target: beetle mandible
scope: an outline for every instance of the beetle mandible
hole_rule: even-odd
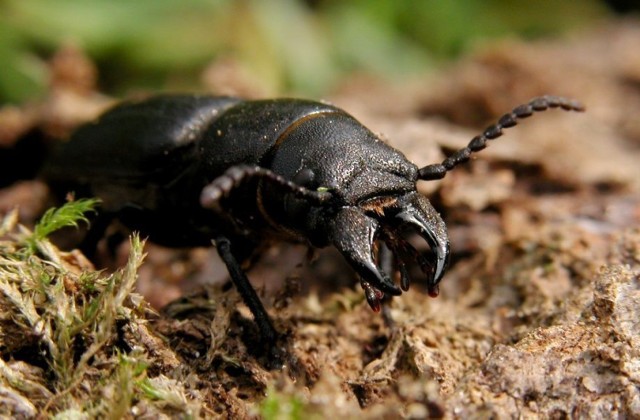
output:
[[[55,190],[99,197],[102,201],[101,220],[94,223],[94,235],[100,236],[110,219],[117,218],[130,228],[140,231],[158,244],[175,247],[207,246],[214,242],[232,280],[251,312],[267,345],[274,344],[278,336],[271,320],[240,266],[264,240],[279,239],[307,243],[314,247],[335,246],[359,275],[368,304],[378,312],[384,295],[398,296],[411,285],[406,264],[417,262],[425,274],[428,293],[435,297],[449,261],[450,247],[445,223],[427,199],[416,191],[417,180],[437,180],[502,134],[503,129],[516,125],[518,120],[551,107],[580,112],[584,108],[576,101],[554,96],[542,96],[512,110],[441,163],[419,167],[408,161],[402,153],[388,145],[346,112],[326,103],[295,99],[282,99],[247,101],[238,98],[184,95],[168,95],[119,104],[93,122],[80,127],[49,161],[42,173]],[[400,279],[398,286],[376,262],[377,243],[382,243],[391,254]],[[430,258],[419,253],[399,232],[407,229],[418,234],[432,248]]]

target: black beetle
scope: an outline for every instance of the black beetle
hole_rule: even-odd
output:
[[[382,297],[399,295],[410,287],[406,263],[417,262],[425,273],[429,294],[435,296],[449,260],[450,247],[445,224],[428,200],[416,192],[416,181],[439,179],[473,153],[486,147],[486,142],[501,135],[503,129],[516,125],[517,120],[550,108],[578,111],[584,109],[578,102],[558,97],[544,96],[516,108],[441,163],[419,168],[344,111],[330,104],[294,99],[246,101],[238,98],[178,95],[170,95],[117,105],[94,122],[81,126],[49,161],[43,174],[55,190],[99,197],[102,201],[103,221],[116,217],[126,226],[140,231],[159,244],[176,247],[205,246],[215,243],[235,285],[253,314],[267,345],[273,344],[278,337],[268,315],[240,266],[264,240],[277,239],[305,242],[315,247],[335,246],[360,276],[367,301],[374,310],[379,311]],[[376,264],[378,243],[392,254],[395,269],[400,275],[400,287]],[[429,244],[433,255],[425,258],[399,232],[407,229],[416,233]],[[93,229],[101,236],[106,223],[96,222]]]

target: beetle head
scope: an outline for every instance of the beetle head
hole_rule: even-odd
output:
[[[292,132],[279,146],[279,150],[271,163],[273,170],[296,184],[315,191],[328,191],[332,198],[319,205],[292,194],[273,193],[266,201],[280,207],[270,209],[269,213],[276,225],[305,238],[317,247],[334,245],[360,276],[369,303],[375,310],[379,309],[383,294],[398,295],[409,287],[408,263],[416,261],[426,276],[429,293],[434,296],[438,294],[438,285],[446,269],[449,258],[449,243],[444,222],[426,198],[417,193],[418,168],[401,153],[392,148],[350,117],[342,115],[331,117],[331,125],[319,118],[305,122],[307,127]],[[415,233],[429,244],[433,257],[427,257],[414,248],[406,238],[408,233]],[[299,146],[306,138],[299,138],[305,133],[322,134],[324,141],[315,140],[304,147]],[[393,267],[383,267],[382,256],[385,252],[392,256]],[[398,287],[391,278],[398,273],[400,278]]]

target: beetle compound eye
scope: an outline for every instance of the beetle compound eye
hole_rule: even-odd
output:
[[[293,181],[294,183],[311,189],[315,189],[317,183],[315,179],[316,176],[313,170],[309,168],[303,168],[294,176]]]

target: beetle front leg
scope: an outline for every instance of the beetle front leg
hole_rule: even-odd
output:
[[[280,356],[277,346],[278,335],[268,314],[254,289],[231,250],[231,243],[229,239],[223,236],[218,236],[215,240],[215,245],[220,256],[226,266],[232,281],[245,303],[249,308],[253,315],[266,348],[272,358],[271,362],[281,363]]]

